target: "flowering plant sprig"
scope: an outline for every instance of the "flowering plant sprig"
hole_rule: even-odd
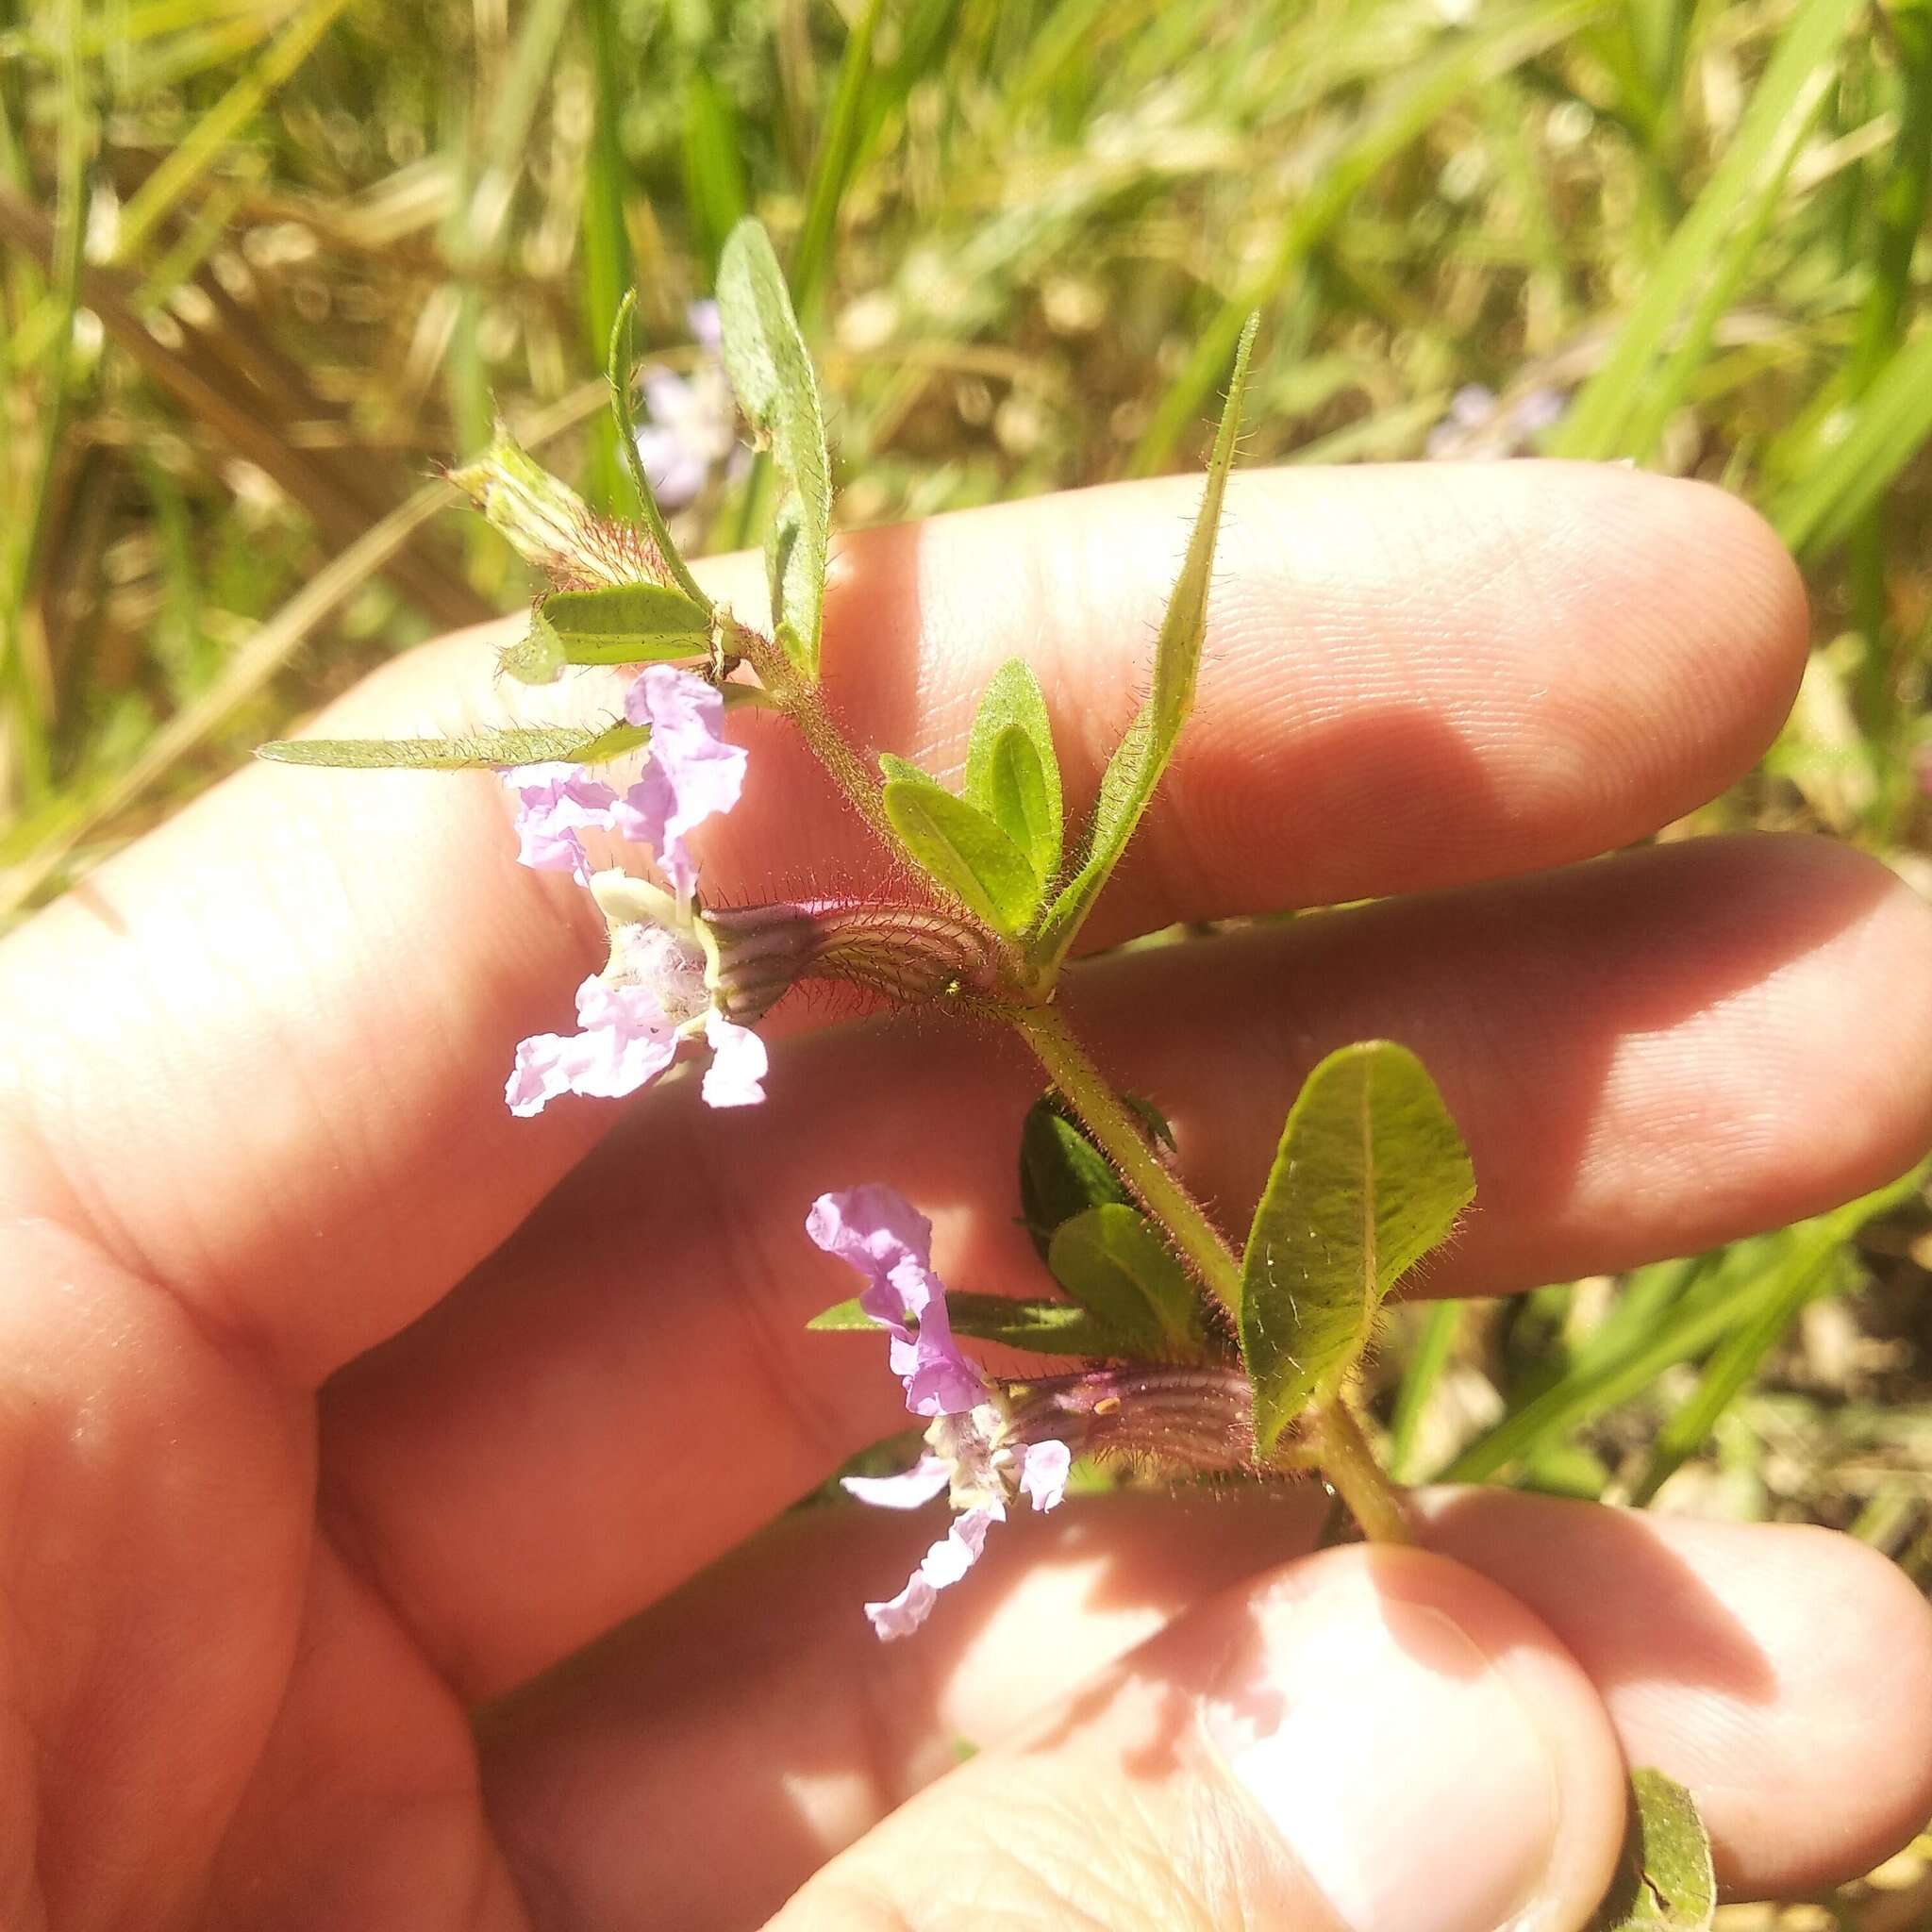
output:
[[[850,742],[822,694],[819,670],[832,475],[817,384],[781,271],[762,229],[744,223],[724,249],[717,288],[722,368],[780,484],[765,551],[773,625],[761,631],[715,602],[677,550],[635,423],[628,303],[611,335],[612,411],[644,512],[639,526],[603,519],[500,432],[489,452],[452,478],[549,583],[502,668],[526,683],[626,673],[617,714],[584,728],[508,726],[453,741],[302,741],[263,750],[294,762],[496,768],[515,799],[517,858],[528,867],[567,873],[591,894],[609,933],[607,964],[575,990],[575,1030],[536,1034],[517,1045],[505,1093],[512,1112],[530,1116],[569,1096],[618,1098],[661,1077],[689,1048],[708,1055],[700,1093],[713,1107],[756,1105],[774,1071],[757,1024],[796,983],[816,977],[1010,1026],[1035,1053],[1051,1085],[1022,1133],[1023,1204],[1054,1292],[1022,1299],[947,1290],[932,1268],[929,1224],[891,1189],[874,1181],[822,1193],[806,1219],[809,1240],[860,1274],[865,1288],[813,1325],[885,1333],[908,1409],[927,1424],[923,1454],[900,1475],[850,1477],[847,1491],[873,1505],[911,1507],[949,1496],[954,1521],[897,1595],[866,1606],[881,1638],[907,1635],[978,1558],[990,1529],[1019,1503],[1057,1507],[1077,1457],[1123,1457],[1167,1473],[1274,1475],[1319,1466],[1372,1537],[1407,1538],[1407,1511],[1364,1440],[1347,1389],[1384,1296],[1452,1228],[1474,1191],[1467,1151],[1424,1069],[1392,1041],[1349,1045],[1317,1066],[1293,1105],[1245,1242],[1235,1247],[1184,1185],[1159,1115],[1114,1091],[1066,1019],[1061,989],[1083,927],[1157,793],[1194,701],[1218,532],[1255,327],[1243,333],[1188,550],[1155,645],[1147,700],[1108,761],[1091,812],[1071,824],[1047,694],[1024,662],[1004,665],[983,693],[958,792],[902,758]],[[753,702],[786,718],[882,844],[928,889],[904,900],[812,897],[744,908],[708,905],[693,837],[740,800],[748,755],[727,736],[728,712]],[[964,1352],[962,1338],[1075,1359],[1070,1371],[1013,1382],[991,1375]],[[655,878],[622,861],[625,847],[648,854]]]

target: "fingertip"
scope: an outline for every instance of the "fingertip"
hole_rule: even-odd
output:
[[[1180,1618],[1151,1641],[1060,1701],[1018,1737],[986,1751],[914,1798],[809,1884],[777,1923],[792,1931],[860,1922],[924,1928],[992,1921],[1060,1923],[1070,1915],[1132,1932],[1257,1923],[1345,1932],[1569,1932],[1585,1922],[1607,1888],[1621,1847],[1626,1808],[1624,1767],[1604,1709],[1574,1661],[1529,1611],[1478,1574],[1424,1550],[1339,1548],[1263,1573]],[[940,1864],[970,1874],[971,1917],[957,1878],[936,1886]]]

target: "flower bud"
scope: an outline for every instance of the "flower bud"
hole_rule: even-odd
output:
[[[489,449],[477,461],[447,472],[448,480],[466,494],[525,560],[544,573],[558,590],[587,590],[646,582],[669,586],[675,581],[654,540],[641,528],[599,516],[570,488],[541,466],[499,423]]]

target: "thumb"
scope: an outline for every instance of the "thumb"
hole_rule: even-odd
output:
[[[984,1752],[922,1792],[820,1872],[773,1922],[769,1932],[929,1932],[1008,1924],[1102,1928],[1112,1932],[1577,1932],[1609,1885],[1625,1822],[1624,1770],[1607,1713],[1577,1664],[1527,1608],[1474,1572],[1423,1550],[1358,1546],[1327,1551],[1266,1574],[1192,1611],[1036,1722],[1024,1737]]]

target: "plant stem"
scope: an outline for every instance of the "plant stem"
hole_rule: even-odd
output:
[[[891,852],[902,852],[897,834],[885,814],[878,779],[853,748],[831,713],[817,684],[800,671],[781,646],[751,627],[727,617],[730,651],[750,664],[780,710],[793,721],[807,745],[853,808]]]
[[[1419,1539],[1403,1491],[1379,1466],[1362,1430],[1341,1394],[1312,1411],[1309,1421],[1316,1458],[1323,1473],[1353,1514],[1369,1541],[1411,1544]]]
[[[982,1009],[999,1014],[1027,1042],[1059,1091],[1140,1202],[1172,1240],[1188,1266],[1231,1317],[1240,1317],[1241,1261],[1206,1212],[1162,1161],[1136,1116],[1125,1107],[1052,1004],[986,1001]],[[817,687],[773,640],[726,617],[731,651],[750,664],[779,708],[794,721],[808,747],[849,802],[891,851],[904,850],[884,809],[879,783],[844,737]],[[1402,1491],[1379,1466],[1355,1418],[1339,1395],[1308,1415],[1308,1454],[1294,1460],[1318,1464],[1372,1542],[1412,1542],[1417,1540]]]
[[[1241,1265],[1218,1229],[1147,1142],[1141,1124],[1116,1095],[1055,1008],[1048,1007],[1003,1008],[1005,1017],[1029,1044],[1059,1091],[1142,1205],[1164,1226],[1197,1276],[1233,1316],[1239,1313]]]

